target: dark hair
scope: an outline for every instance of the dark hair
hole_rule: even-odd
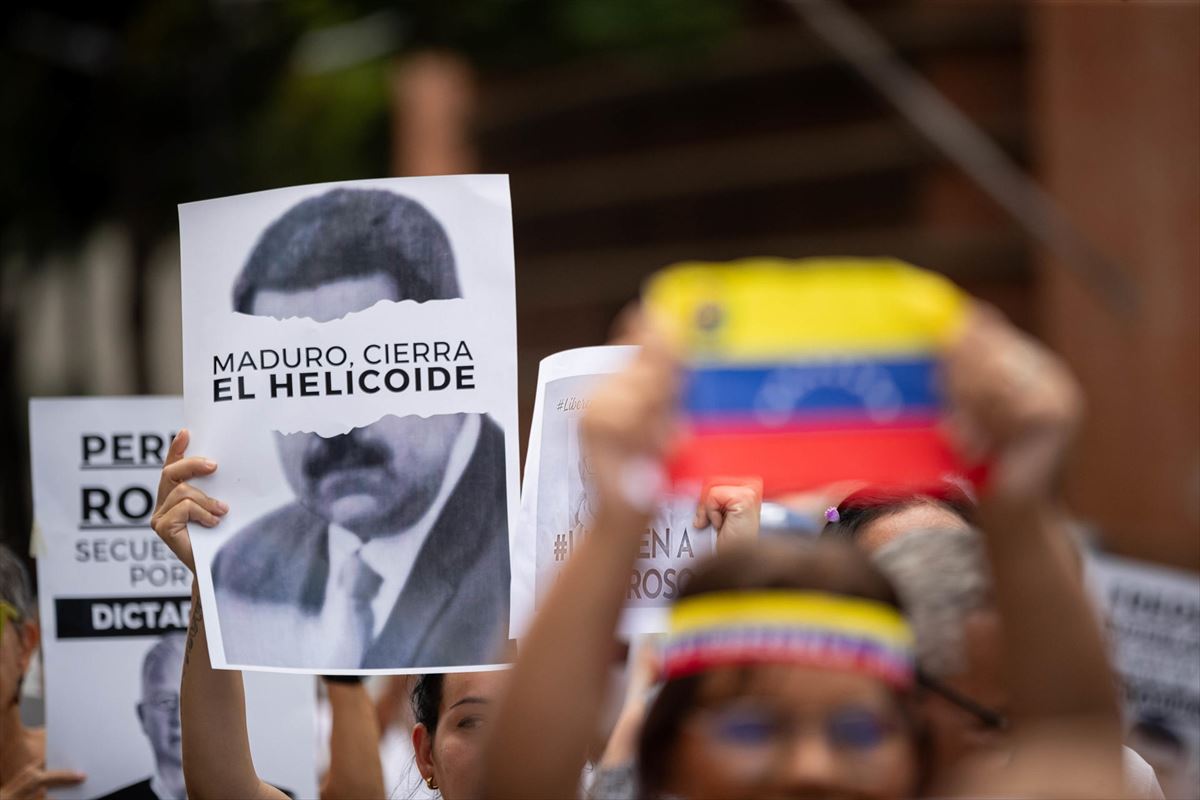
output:
[[[874,521],[918,505],[929,505],[943,508],[957,515],[969,524],[973,524],[975,517],[975,504],[971,497],[958,485],[948,480],[916,487],[896,487],[868,486],[847,496],[837,507],[838,519],[825,525],[821,537],[857,540],[862,530]]]
[[[13,621],[17,624],[34,620],[36,610],[35,601],[29,574],[24,564],[18,555],[6,545],[0,543],[0,599],[10,604],[16,611],[19,616]],[[19,705],[26,672],[18,677],[13,698],[0,698],[5,705],[0,711],[6,710],[8,706]]]
[[[902,606],[891,585],[866,557],[846,542],[790,540],[760,540],[755,545],[727,550],[699,565],[680,593],[680,598],[715,592],[766,589],[793,589],[822,591],[873,600],[898,608]],[[666,682],[647,712],[638,747],[639,788],[644,797],[659,797],[665,789],[675,744],[682,724],[699,699],[705,675],[695,674]]]
[[[0,599],[12,605],[20,616],[18,621],[31,620],[35,614],[34,596],[28,571],[19,556],[6,545],[0,544]]]
[[[289,290],[311,288],[342,278],[382,274],[394,280],[398,299],[421,301],[461,297],[448,238],[440,223],[419,202],[385,191],[342,188],[299,202],[269,226],[261,235],[235,283],[233,297],[235,311],[251,314],[256,291],[266,288]]]
[[[423,674],[415,683],[411,692],[411,703],[415,722],[423,725],[431,734],[435,733],[439,721],[444,685],[444,674]]]

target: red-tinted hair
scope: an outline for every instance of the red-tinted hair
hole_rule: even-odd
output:
[[[917,505],[927,504],[944,508],[960,517],[969,524],[974,524],[976,505],[974,499],[958,484],[948,480],[923,485],[903,487],[867,486],[847,496],[837,507],[838,519],[827,523],[821,535],[829,537],[855,540],[861,530],[871,522]]]

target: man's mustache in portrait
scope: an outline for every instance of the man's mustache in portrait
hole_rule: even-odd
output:
[[[305,477],[312,482],[318,482],[329,475],[339,471],[352,469],[387,468],[390,462],[391,452],[389,447],[380,441],[366,438],[353,432],[328,438],[314,437],[304,455],[303,468]]]

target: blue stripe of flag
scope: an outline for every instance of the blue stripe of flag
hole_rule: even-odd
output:
[[[698,367],[689,372],[684,395],[684,407],[693,418],[701,418],[796,414],[833,415],[866,413],[871,417],[883,419],[893,414],[907,414],[936,411],[941,405],[935,358],[923,358],[896,360],[855,358],[793,364],[751,364],[739,367]]]

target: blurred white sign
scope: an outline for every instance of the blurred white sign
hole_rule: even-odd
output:
[[[1140,753],[1155,769],[1167,797],[1200,797],[1200,575],[1108,555],[1089,557],[1086,571],[1090,585],[1106,612],[1106,621],[1115,667],[1121,678],[1128,734],[1127,743]]]
[[[60,798],[184,798],[180,743],[179,690],[191,593],[191,575],[149,528],[162,462],[183,412],[179,397],[33,399],[29,407],[35,520],[40,532],[36,553],[45,687],[47,767],[82,771],[88,778],[82,785],[54,792]],[[249,675],[245,681],[251,749],[261,778],[298,797],[316,797],[316,689],[312,677],[284,675]]]
[[[541,361],[523,483],[521,510],[514,552],[521,555],[514,562],[513,630],[520,631],[591,527],[595,512],[589,465],[580,448],[578,426],[592,390],[601,379],[625,366],[637,350],[631,346],[608,346],[573,349],[554,354]],[[715,539],[711,528],[695,531],[692,522],[696,507],[696,497],[679,497],[666,500],[642,536],[639,556],[630,575],[620,630],[625,635],[666,631],[668,609],[699,559],[713,552]]]

